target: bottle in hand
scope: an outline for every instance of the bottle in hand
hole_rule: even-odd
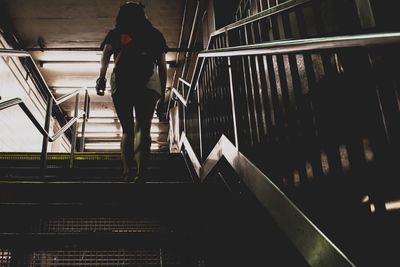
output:
[[[98,78],[96,82],[96,89],[97,95],[102,96],[104,96],[105,92],[106,84],[107,81],[106,78]]]

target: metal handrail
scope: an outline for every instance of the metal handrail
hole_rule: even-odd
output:
[[[241,15],[242,11],[242,7],[244,7],[248,4],[249,0],[240,0],[238,7],[236,10],[235,15],[237,19],[239,12]],[[239,18],[242,19],[244,18]]]
[[[30,54],[28,52],[20,50],[6,49],[0,49],[0,56],[19,57],[23,57],[28,58],[33,62],[35,61],[34,60]],[[78,94],[85,89],[82,88],[61,97],[57,99],[55,98],[50,89],[47,85],[48,84],[44,82],[45,88],[48,91],[49,95],[57,106],[73,97],[74,96]],[[40,76],[41,80],[46,81],[45,80],[38,68],[36,64],[32,64],[35,66],[35,69]]]
[[[172,94],[174,94],[181,102],[186,108],[187,106],[187,102],[185,98],[178,92],[178,89],[177,91],[174,87],[172,90]]]
[[[186,85],[190,87],[191,85],[191,84],[182,78],[179,78],[179,81]]]
[[[77,116],[73,118],[58,131],[54,136],[48,139],[52,142],[56,140],[67,130],[81,118],[87,113],[84,111],[80,111]]]
[[[214,57],[227,57],[253,55],[265,55],[291,53],[295,53],[333,49],[359,47],[367,47],[383,45],[400,44],[400,33],[378,33],[376,34],[362,34],[350,36],[341,36],[331,37],[313,38],[293,40],[279,41],[269,42],[257,44],[218,49],[206,50],[199,53],[194,72],[190,88],[188,94],[197,86],[204,64],[204,59]]]
[[[199,57],[205,58],[214,57],[230,57],[237,56],[260,55],[282,54],[295,53],[310,51],[347,48],[358,47],[368,47],[382,45],[400,44],[400,32],[394,33],[361,34],[359,35],[330,37],[312,38],[295,40],[277,41],[270,42],[251,45],[239,46],[204,51],[199,54]]]
[[[167,115],[169,115],[169,113],[171,106],[171,102],[173,99],[174,95],[183,103],[186,108],[188,100],[189,99],[185,99],[183,95],[179,93],[179,92],[176,88],[172,88],[168,101],[167,108]],[[182,83],[186,85],[190,88],[191,86],[191,84],[182,78],[179,78],[178,81],[177,88],[179,88],[179,83]],[[189,90],[190,92],[190,89]],[[188,96],[189,98],[189,95]]]
[[[43,128],[34,116],[30,111],[21,98],[15,98],[1,102],[0,103],[0,110],[1,110],[17,105],[19,105],[21,108],[26,114],[30,119],[35,126],[40,132],[42,135],[47,136],[49,135],[47,131]]]
[[[184,146],[188,156],[192,164],[198,179],[203,182],[207,179],[208,175],[217,167],[219,162],[223,159],[227,161],[250,191],[269,212],[281,228],[287,235],[294,245],[303,256],[310,266],[332,266],[353,267],[355,266],[347,256],[292,202],[273,182],[248,159],[244,156],[230,140],[223,135],[212,150],[203,164],[200,163],[184,131],[181,135],[179,143],[179,151]],[[182,95],[174,88],[173,92],[181,102],[186,108],[186,101]]]
[[[35,126],[43,136],[47,136],[49,141],[52,142],[56,141],[60,136],[64,133],[79,119],[85,114],[85,111],[83,111],[79,112],[77,117],[75,117],[72,119],[65,125],[55,134],[51,136],[45,129],[46,128],[42,127],[38,121],[26,105],[21,98],[15,98],[1,102],[0,103],[0,110],[3,110],[17,105],[21,107],[21,108],[30,119]]]
[[[186,23],[187,10],[188,0],[186,0],[185,3],[183,11],[185,13],[183,13],[181,26],[179,39],[178,43],[178,47],[180,47],[182,43],[183,35],[183,31]],[[177,73],[177,69],[175,69],[174,74],[172,80],[172,87],[175,83],[175,81]],[[179,64],[179,62],[180,52],[177,52],[176,57],[176,66],[180,65]]]
[[[20,57],[28,58],[30,61],[34,63],[34,59],[32,57],[28,52],[20,50],[6,49],[0,49],[0,56]],[[43,84],[48,94],[53,100],[56,104],[56,102],[57,101],[51,91],[46,82],[43,82]],[[39,76],[42,81],[46,81],[45,80],[38,68],[36,64],[32,64],[34,67],[36,72]]]
[[[231,30],[248,24],[258,20],[273,16],[274,15],[291,9],[304,4],[311,2],[313,0],[291,0],[280,4],[279,4],[266,10],[260,12],[254,15],[248,17],[241,20],[228,25],[211,33],[207,47],[207,49],[210,49],[211,41],[213,37],[220,34],[225,33]],[[188,92],[189,96],[190,91],[197,87],[198,82],[200,77],[200,74],[203,68],[204,64],[204,57],[199,56],[206,51],[202,51],[199,55],[196,60],[195,66],[191,81],[191,86]]]
[[[263,19],[282,12],[296,7],[300,5],[305,4],[312,1],[313,0],[292,0],[277,5],[266,10],[260,12],[256,14],[235,22],[217,30],[211,34],[211,37],[242,26],[246,25],[257,20]]]
[[[53,142],[56,140],[70,128],[73,126],[70,156],[70,168],[73,168],[73,159],[75,150],[77,131],[77,120],[84,116],[84,121],[82,127],[83,131],[85,128],[85,124],[90,110],[89,106],[90,100],[87,89],[82,88],[56,99],[44,79],[44,78],[39,70],[32,57],[27,51],[8,49],[0,49],[0,56],[21,57],[28,58],[33,64],[34,70],[39,77],[43,86],[47,92],[49,97],[47,103],[47,107],[44,127],[41,126],[27,107],[20,98],[16,98],[4,102],[0,110],[13,106],[18,105],[20,106],[43,136],[41,159],[41,168],[43,171],[46,167],[47,161],[47,152],[48,142]],[[50,122],[54,103],[57,107],[62,103],[70,99],[75,96],[76,97],[75,102],[75,112],[74,117],[59,130],[54,136],[49,136]],[[78,112],[79,100],[79,95],[82,90],[85,90],[85,104],[84,111]]]
[[[74,96],[75,96],[81,92],[87,90],[84,88],[80,89],[78,89],[68,94],[64,95],[59,98],[55,100],[55,104],[58,105],[59,105],[64,102],[68,100]]]
[[[192,45],[194,34],[198,18],[198,15],[200,7],[200,1],[198,0],[196,6],[196,8],[193,20],[190,34],[188,44],[189,49]],[[182,69],[182,76],[185,77],[188,68],[187,67],[187,63],[189,55],[188,51],[187,53],[186,51],[184,62]]]
[[[297,248],[311,266],[355,266],[282,192],[279,188],[247,159],[237,149],[227,138],[223,136],[203,164],[199,162],[184,133],[183,132],[180,142],[180,147],[184,145],[200,179],[204,180],[222,158],[226,159],[239,175],[252,173],[251,177],[242,175],[241,178],[249,189],[257,198],[263,206],[269,210],[274,218],[286,233]],[[379,33],[377,34],[364,34],[349,36],[343,36],[280,41],[204,51],[199,54],[188,95],[190,95],[190,91],[197,87],[199,79],[203,69],[205,58],[216,57],[231,57],[238,56],[284,54],[347,48],[360,47],[371,47],[383,45],[400,44],[400,33]],[[292,1],[287,3],[303,3],[307,1]],[[277,210],[276,203],[281,208]],[[226,31],[226,29],[219,32],[220,33]],[[178,98],[183,104],[182,99]]]
[[[213,170],[218,167],[218,162],[223,159],[227,161],[247,187],[258,200],[263,207],[267,209],[273,218],[287,235],[310,266],[354,267],[355,266],[347,257],[315,224],[310,221],[284,193],[260,170],[233,145],[223,134],[203,164],[199,162],[184,132],[183,131],[179,145],[179,150],[184,146],[193,165],[195,172],[200,180],[204,181]]]

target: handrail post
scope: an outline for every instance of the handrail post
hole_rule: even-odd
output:
[[[78,127],[77,128],[78,121],[76,121],[72,129],[71,149],[70,154],[70,163],[69,167],[72,168],[73,168],[74,164],[74,157],[76,146],[77,133]],[[80,94],[77,94],[75,98],[75,103],[74,118],[77,118],[78,116],[79,100]]]
[[[186,131],[186,109],[184,105],[182,111],[183,115],[182,113],[183,117],[183,131],[187,132]],[[182,86],[181,89],[182,94],[185,98],[185,85],[182,81],[181,86]]]
[[[188,43],[188,46],[189,50],[192,45],[194,32],[196,27],[200,5],[200,1],[198,0],[197,3],[194,17]],[[183,65],[181,77],[182,77],[185,79],[186,79],[186,75],[188,70],[187,63],[188,58],[190,54],[191,53],[187,52],[185,54],[184,65]]]
[[[43,135],[42,147],[41,156],[41,163],[40,167],[42,172],[42,175],[44,175],[47,163],[47,152],[48,148],[49,138],[47,135]],[[48,98],[46,113],[44,130],[47,132],[49,132],[51,118],[53,105],[53,99],[50,95]]]
[[[86,88],[85,92],[84,109],[85,113],[83,117],[82,128],[81,132],[80,149],[81,152],[84,152],[85,140],[85,132],[86,124],[88,116],[89,104],[89,98],[88,91]]]
[[[201,113],[200,98],[200,94],[198,84],[198,82],[197,82],[194,88],[194,89],[196,93],[197,100],[198,118],[199,136],[199,145],[200,159],[203,159],[203,149],[202,134],[202,130]]]
[[[238,132],[237,126],[236,109],[235,104],[234,87],[232,69],[232,64],[231,57],[228,57],[227,59],[229,76],[230,92],[231,96],[232,112],[232,117],[235,145],[236,148],[239,149]],[[226,47],[229,47],[229,36],[228,31],[225,32],[226,38]]]

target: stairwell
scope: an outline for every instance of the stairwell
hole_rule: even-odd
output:
[[[307,266],[288,240],[273,222],[269,215],[249,193],[244,191],[240,196],[231,192],[217,173],[204,183],[194,181],[183,154],[153,153],[150,158],[149,175],[145,184],[123,183],[120,174],[120,162],[118,154],[108,153],[79,153],[75,155],[75,169],[68,169],[69,160],[66,154],[50,154],[46,174],[42,176],[38,167],[40,154],[3,153],[0,162],[0,266],[261,266],[294,266]]]

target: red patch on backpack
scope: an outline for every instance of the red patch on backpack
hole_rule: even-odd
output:
[[[131,35],[125,34],[121,34],[120,37],[120,42],[122,46],[123,46],[127,45],[131,43],[133,39],[129,36]]]

